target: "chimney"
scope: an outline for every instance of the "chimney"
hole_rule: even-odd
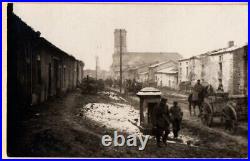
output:
[[[229,41],[228,43],[228,47],[233,47],[234,45],[234,41]]]

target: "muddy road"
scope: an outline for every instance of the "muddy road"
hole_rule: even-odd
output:
[[[184,114],[184,123],[188,124],[191,128],[195,126],[197,126],[204,129],[218,133],[218,134],[235,140],[246,146],[247,146],[248,142],[248,123],[245,121],[240,121],[236,132],[232,133],[231,131],[225,130],[224,125],[220,123],[220,118],[216,117],[213,119],[213,123],[211,127],[212,128],[207,127],[202,124],[200,119],[198,116],[193,116],[193,112],[192,111],[192,116],[190,116],[188,104],[186,95],[177,94],[176,92],[163,91],[164,96],[168,98],[169,102],[170,106],[171,105],[173,101],[178,101],[180,106],[182,107]],[[199,113],[198,107],[196,107],[196,115]]]
[[[90,103],[113,104],[125,104],[138,110],[138,101],[136,97],[120,96],[111,96],[103,94],[90,95],[82,94],[80,90],[76,90],[63,97],[54,99],[38,106],[30,108],[25,117],[20,122],[20,133],[16,134],[17,140],[15,151],[12,153],[16,156],[45,157],[118,157],[123,157],[142,158],[146,157],[155,158],[159,157],[164,158],[247,158],[247,137],[245,134],[233,135],[227,133],[213,128],[203,127],[196,118],[190,118],[187,113],[187,106],[183,103],[184,118],[179,140],[172,140],[171,135],[167,146],[158,149],[154,136],[150,138],[144,151],[139,151],[137,147],[130,147],[126,146],[122,147],[104,147],[101,143],[101,139],[103,135],[108,134],[112,136],[115,129],[101,123],[87,115],[85,106]],[[182,98],[178,97],[174,97],[170,99],[176,99],[181,100]]]

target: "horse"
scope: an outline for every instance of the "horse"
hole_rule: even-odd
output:
[[[192,99],[193,95],[193,93],[190,93],[188,97],[189,107],[190,117],[192,114],[192,106],[193,104],[194,117],[196,114],[196,106],[198,106],[199,110],[199,116],[201,113],[202,108],[201,110],[202,104],[203,102],[205,97],[208,96],[209,93],[211,93],[211,87],[212,89],[211,85],[210,85],[203,87],[200,93],[198,93],[198,100],[195,100],[195,101]]]

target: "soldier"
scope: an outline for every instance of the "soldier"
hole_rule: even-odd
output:
[[[201,111],[201,102],[200,97],[199,97],[203,89],[203,87],[200,83],[200,80],[197,80],[197,82],[194,87],[193,89],[192,96],[192,100],[194,112],[195,115],[195,107],[198,106],[199,108],[200,113]]]
[[[199,93],[201,92],[203,88],[201,84],[200,85],[200,80],[197,80],[197,82],[194,86],[193,91],[193,101],[198,101],[199,98],[198,97]]]
[[[170,115],[170,117],[172,124],[174,136],[174,138],[177,138],[178,137],[178,133],[180,129],[181,121],[182,121],[183,113],[180,107],[179,107],[177,102],[175,101],[174,100],[173,105],[170,109],[169,111]]]
[[[222,92],[223,93],[224,92],[223,85],[221,82],[218,87],[217,92]]]
[[[170,122],[168,106],[166,105],[167,101],[167,99],[166,98],[162,98],[159,104],[154,108],[153,115],[153,130],[155,130],[155,133],[157,142],[157,146],[160,147],[161,147],[160,142],[161,142],[161,138],[162,136],[162,141],[165,145],[167,140],[167,139],[170,132],[169,127]]]

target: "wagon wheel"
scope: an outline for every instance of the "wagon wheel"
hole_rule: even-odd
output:
[[[204,125],[211,126],[213,121],[213,116],[212,109],[211,105],[207,102],[205,102],[202,104],[201,119],[201,120]]]
[[[222,122],[224,125],[225,129],[230,131],[231,132],[235,133],[237,131],[238,123],[237,118],[237,114],[233,105],[234,104],[229,103],[223,108],[222,115]]]

